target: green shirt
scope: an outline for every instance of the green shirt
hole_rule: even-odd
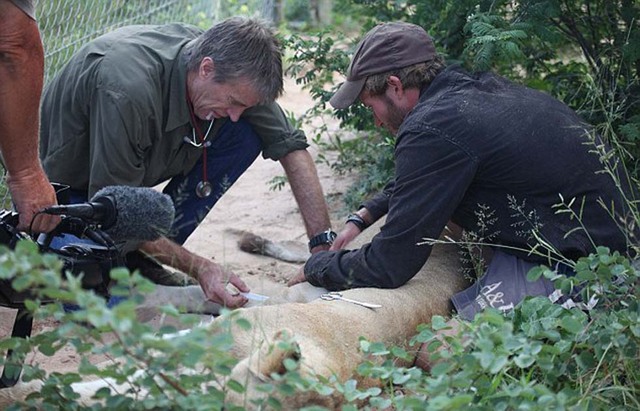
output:
[[[104,35],[82,47],[50,83],[43,94],[41,120],[40,156],[50,181],[66,184],[77,190],[87,190],[90,197],[99,189],[108,185],[153,186],[179,174],[186,174],[195,165],[203,150],[184,143],[184,136],[193,136],[186,96],[186,64],[183,58],[183,49],[186,44],[200,35],[203,31],[181,23],[160,26],[142,25],[124,27]],[[307,148],[306,138],[303,132],[292,127],[282,110],[276,103],[249,108],[242,115],[252,126],[263,142],[263,157],[277,160],[292,151]],[[216,119],[211,132],[214,140],[220,128],[227,119]]]

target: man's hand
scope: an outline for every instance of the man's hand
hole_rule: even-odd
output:
[[[41,214],[34,218],[35,214],[44,208],[57,204],[55,190],[48,180],[41,168],[38,170],[25,170],[15,174],[9,174],[7,182],[13,201],[19,215],[19,224],[18,229],[22,231],[31,231],[35,233],[49,232],[55,228],[60,222],[60,217],[45,214]]]
[[[237,275],[226,270],[221,266],[210,260],[195,254],[165,237],[160,237],[159,239],[141,244],[140,250],[156,258],[160,263],[169,265],[197,279],[207,299],[230,308],[235,308],[243,306],[248,302],[247,298],[239,294],[233,294],[225,288],[229,283],[241,292],[250,292],[249,288]]]
[[[356,237],[361,233],[360,229],[355,225],[348,222],[343,229],[338,235],[330,248],[330,251],[339,250],[344,248]]]
[[[298,273],[286,283],[288,287],[307,281],[305,276],[304,273],[304,267],[301,267]]]
[[[249,288],[236,274],[226,271],[219,265],[213,262],[208,262],[208,264],[200,267],[197,274],[197,278],[206,296],[209,300],[220,304],[229,308],[237,308],[242,306],[249,302],[247,298],[239,294],[233,295],[226,288],[227,284],[231,284],[237,288],[240,292],[249,292]]]

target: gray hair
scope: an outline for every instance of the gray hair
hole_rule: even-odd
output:
[[[217,23],[199,37],[187,45],[186,60],[188,71],[197,71],[204,57],[210,57],[215,63],[215,73],[214,82],[221,83],[243,79],[248,79],[261,97],[263,103],[275,100],[283,93],[282,51],[280,42],[273,31],[263,22],[258,20],[240,17],[232,17]]]
[[[421,89],[429,85],[433,80],[446,66],[444,58],[438,54],[431,60],[419,63],[398,69],[393,70],[383,73],[372,75],[368,77],[362,90],[374,96],[384,94],[387,88],[387,80],[389,76],[395,76],[399,78],[402,83],[404,88],[416,88]]]

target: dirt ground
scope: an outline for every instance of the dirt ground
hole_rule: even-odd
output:
[[[279,163],[259,157],[254,163],[225,194],[203,222],[185,244],[188,249],[204,257],[213,258],[219,263],[223,264],[243,278],[251,278],[252,282],[261,281],[283,283],[297,272],[301,265],[279,261],[272,258],[246,253],[237,247],[239,236],[234,231],[245,230],[274,241],[288,242],[301,249],[306,249],[307,238],[302,220],[295,201],[288,185],[278,191],[271,191],[268,183],[273,177],[285,175]],[[348,177],[334,175],[326,164],[316,164],[325,196],[328,200],[334,231],[341,228],[345,217],[340,199],[341,195],[351,182]],[[39,353],[34,353],[27,359],[27,363],[37,363],[48,371],[72,371],[81,359],[70,347],[65,347],[52,357],[47,357]],[[298,116],[302,115],[313,103],[308,93],[304,91],[291,79],[286,79],[284,96],[278,101],[282,107]],[[10,335],[16,310],[0,307],[0,338]],[[58,325],[53,318],[35,321],[33,334]],[[313,158],[317,158],[317,148],[311,144],[309,150]],[[310,126],[304,127],[310,142],[312,134]],[[330,132],[338,130],[328,119]],[[155,318],[151,321],[161,321]]]

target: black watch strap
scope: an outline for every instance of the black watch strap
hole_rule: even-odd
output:
[[[311,250],[317,246],[325,244],[332,245],[337,236],[335,232],[331,230],[328,230],[316,235],[310,239],[309,244],[309,250]]]

